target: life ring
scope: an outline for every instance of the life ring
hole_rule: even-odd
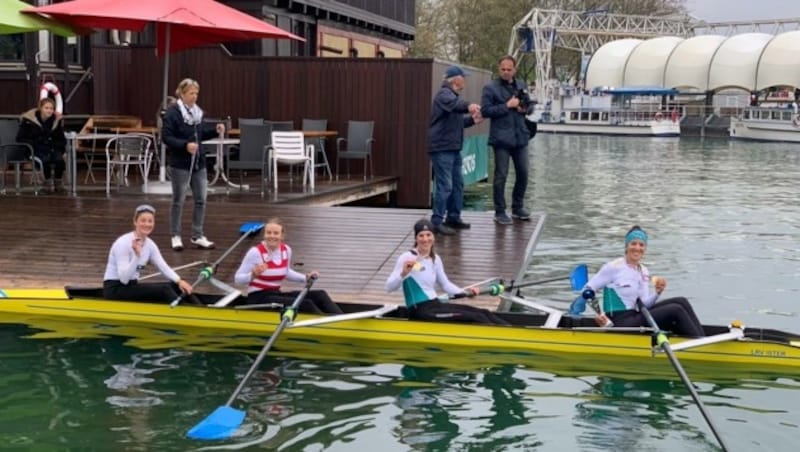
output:
[[[794,127],[799,128],[800,128],[800,116],[799,114],[795,114],[792,119],[792,123]]]
[[[121,30],[112,29],[110,32],[110,38],[111,42],[115,45],[120,45],[127,46],[131,45],[132,35],[131,31],[127,30],[119,31]]]
[[[663,114],[659,112],[657,112],[654,116],[655,121],[660,122],[663,120]]]
[[[39,98],[41,102],[41,100],[49,97],[49,94],[53,93],[52,94],[55,100],[56,106],[54,111],[58,114],[63,114],[63,101],[62,96],[58,88],[54,83],[50,82],[46,82],[41,85]]]

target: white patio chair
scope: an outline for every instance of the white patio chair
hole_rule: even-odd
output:
[[[313,145],[306,146],[304,142],[304,137],[302,132],[272,132],[271,137],[271,144],[267,149],[267,163],[272,174],[274,193],[277,194],[278,190],[278,163],[293,165],[303,163],[303,186],[305,189],[307,181],[313,193],[315,187],[314,166],[314,149]]]

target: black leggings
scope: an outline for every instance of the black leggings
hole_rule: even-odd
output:
[[[704,330],[691,305],[685,297],[675,297],[658,302],[648,309],[656,323],[662,330],[671,332],[678,335],[692,337],[705,337]],[[615,326],[628,327],[650,326],[642,313],[634,310],[628,310],[612,314],[610,318]]]
[[[106,280],[103,284],[103,294],[104,298],[114,300],[146,301],[157,302],[171,302],[177,298],[181,292],[177,284],[172,282],[144,283],[139,283],[136,281],[130,281],[126,285],[117,280]]]
[[[318,314],[342,314],[343,312],[340,307],[336,304],[324,290],[310,290],[301,303],[299,310],[302,312]],[[247,294],[247,304],[257,304],[280,303],[287,307],[290,306],[299,295],[301,291],[284,292],[278,291],[261,290]]]
[[[446,303],[436,300],[431,300],[414,305],[409,310],[411,319],[425,320],[448,321],[466,323],[509,325],[509,323],[495,314],[488,310],[468,305],[453,303]]]

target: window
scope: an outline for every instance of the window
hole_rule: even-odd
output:
[[[10,35],[0,35],[0,62],[19,62],[23,61],[24,55],[24,34],[12,34]]]

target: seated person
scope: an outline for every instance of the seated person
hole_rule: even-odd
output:
[[[256,304],[279,303],[289,307],[301,292],[299,291],[282,292],[280,288],[282,280],[304,283],[311,277],[316,277],[320,274],[315,270],[305,276],[291,268],[292,249],[284,241],[284,228],[279,219],[269,219],[264,228],[263,240],[248,251],[235,275],[235,283],[248,285],[247,304]],[[309,290],[300,306],[300,312],[323,314],[327,313],[336,314],[344,313],[341,309],[324,290]]]
[[[140,205],[135,210],[133,220],[134,230],[119,237],[111,247],[104,276],[103,291],[104,298],[113,300],[154,301],[172,302],[182,293],[189,295],[192,293],[192,285],[180,277],[164,260],[157,245],[149,236],[153,231],[155,223],[155,208],[149,205]],[[173,282],[138,283],[139,272],[148,262],[152,262],[164,276]],[[196,303],[195,299],[191,300]]]
[[[414,223],[415,247],[399,256],[393,271],[386,281],[386,291],[392,292],[402,287],[406,304],[412,319],[507,325],[505,320],[488,310],[463,304],[449,303],[439,300],[435,291],[437,283],[449,295],[468,295],[473,296],[479,293],[478,288],[471,288],[468,293],[448,280],[441,257],[437,257],[434,251],[434,225],[427,218]]]
[[[51,194],[63,190],[63,174],[66,168],[64,157],[66,146],[66,140],[61,116],[55,114],[55,101],[50,98],[44,98],[39,102],[39,106],[24,113],[21,117],[21,122],[16,138],[18,142],[30,144],[33,148],[35,156],[42,162],[45,181],[45,187]]]
[[[649,327],[647,320],[637,307],[637,298],[646,306],[661,329],[680,335],[692,337],[705,337],[703,328],[690,303],[683,297],[670,298],[656,303],[659,296],[666,288],[666,279],[658,277],[651,277],[649,271],[642,263],[648,240],[647,234],[638,226],[633,226],[625,236],[625,256],[607,263],[588,282],[584,291],[584,298],[593,298],[596,291],[603,289],[602,314],[598,313],[595,322],[604,327],[611,320],[614,326],[629,327]]]

